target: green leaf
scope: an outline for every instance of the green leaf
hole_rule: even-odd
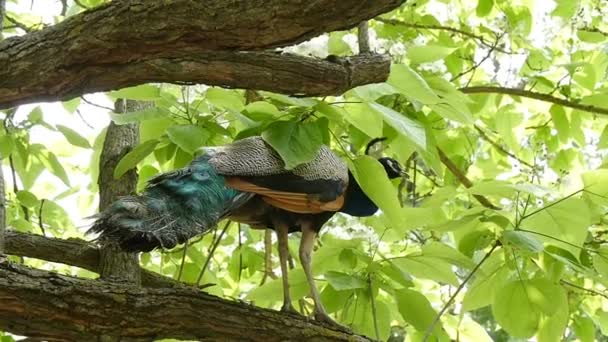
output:
[[[604,246],[599,249],[598,253],[593,256],[593,263],[594,267],[597,271],[600,274],[607,279],[608,279],[608,247]]]
[[[281,157],[285,163],[285,168],[288,170],[292,169],[299,165],[310,161],[315,158],[323,142],[323,136],[320,127],[320,120],[309,122],[302,122],[291,120],[293,121],[278,121],[270,125],[268,129],[261,134],[263,138]]]
[[[109,96],[115,99],[119,99],[146,100],[152,100],[160,98],[160,88],[156,86],[150,85],[140,85],[134,87],[124,88],[117,91],[113,91],[109,93]]]
[[[339,291],[345,290],[349,290],[363,288],[367,288],[367,282],[362,278],[358,276],[334,271],[329,271],[324,274],[324,276],[333,288]]]
[[[246,115],[253,120],[258,121],[271,120],[280,116],[281,114],[277,108],[277,107],[267,102],[263,101],[258,101],[247,104],[245,108]]]
[[[375,111],[370,108],[369,104],[365,103],[349,103],[344,108],[346,112],[343,116],[348,122],[368,136],[373,138],[382,136],[383,124],[382,117]]]
[[[175,124],[175,122],[173,119],[165,117],[165,118],[152,119],[143,121],[140,124],[140,138],[141,142],[157,139],[164,135],[167,129],[171,126]]]
[[[425,45],[423,46],[410,46],[407,50],[407,58],[414,64],[428,63],[437,61],[443,59],[450,54],[456,49],[440,45]]]
[[[514,196],[518,192],[526,193],[540,197],[550,195],[555,195],[554,191],[546,187],[528,183],[520,183],[516,184],[507,181],[493,180],[481,181],[474,184],[471,188],[465,189],[465,191],[471,194],[499,196],[507,198]]]
[[[544,249],[543,243],[536,238],[536,236],[530,233],[519,231],[505,231],[502,236],[503,243],[509,243],[523,250],[533,253],[541,253]]]
[[[199,148],[205,144],[210,136],[209,132],[201,127],[194,125],[186,124],[184,125],[176,125],[172,126],[167,129],[167,134],[170,140],[183,150],[191,154],[192,154]]]
[[[608,312],[603,310],[598,309],[593,317],[600,329],[602,335],[604,336],[608,336]]]
[[[501,136],[502,136],[503,140],[510,150],[515,151],[519,151],[521,147],[520,141],[516,135],[517,128],[523,121],[523,114],[520,113],[513,110],[509,107],[505,107],[504,110],[500,110],[497,114],[496,119],[496,129]]]
[[[491,13],[492,9],[494,5],[494,1],[492,0],[479,0],[476,9],[476,15],[479,17],[484,17]]]
[[[129,170],[136,167],[136,165],[152,152],[153,152],[159,142],[160,141],[155,139],[146,141],[140,144],[131,151],[129,152],[119,161],[114,170],[114,178],[117,179],[121,177],[125,173]]]
[[[81,99],[80,97],[78,97],[71,99],[72,100],[62,102],[62,104],[65,110],[69,113],[74,113],[79,106],[80,105]]]
[[[552,291],[548,294],[552,310],[553,309],[552,313],[546,315],[542,318],[537,338],[539,342],[543,342],[564,341],[563,336],[567,326],[570,312],[569,311],[568,296],[566,290],[551,283],[548,288],[541,287],[544,284],[537,284],[538,289],[546,292],[549,287]],[[530,296],[534,296],[533,292]]]
[[[608,147],[608,125],[606,125],[603,130],[598,144],[598,148],[603,149],[607,149]]]
[[[369,104],[370,108],[381,114],[385,122],[387,123],[405,137],[420,148],[424,150],[426,149],[426,135],[424,127],[419,123],[392,109],[374,102]]]
[[[440,283],[446,283],[451,285],[458,286],[459,284],[458,280],[453,271],[451,265],[437,258],[415,255],[407,256],[393,259],[393,263],[402,270],[418,278],[433,280]]]
[[[63,183],[69,187],[70,185],[69,178],[65,170],[60,162],[54,153],[49,151],[43,150],[37,154],[38,158],[43,165],[53,174],[63,181]]]
[[[375,159],[369,156],[361,156],[354,160],[350,168],[351,172],[366,195],[386,214],[390,221],[393,228],[399,231],[404,231],[402,227],[403,214],[398,200],[397,191],[390,181],[382,165]]]
[[[110,113],[111,118],[114,123],[118,125],[141,122],[147,120],[162,118],[166,117],[166,115],[160,108],[156,107],[153,107],[137,111],[122,113]]]
[[[28,118],[29,121],[34,124],[38,124],[42,122],[43,120],[43,114],[41,108],[38,106],[37,106],[29,113]]]
[[[229,90],[221,88],[211,88],[206,91],[206,97],[209,102],[213,105],[220,108],[230,110],[237,112],[241,112],[245,107],[245,101],[243,97],[240,93],[235,90]]]
[[[598,43],[603,42],[606,38],[606,36],[601,32],[592,31],[588,30],[577,30],[577,35],[580,40],[584,42],[591,43]]]
[[[14,144],[12,137],[9,135],[0,135],[0,160],[8,157],[12,152],[15,147]]]
[[[574,246],[582,246],[587,236],[587,229],[590,224],[590,211],[584,200],[572,197],[547,207],[522,221],[522,227],[528,230],[544,234],[545,236],[538,236],[537,238],[543,241],[555,244],[563,244],[551,237],[555,237],[568,243],[562,247],[577,256],[580,252],[580,248]]]
[[[554,105],[550,108],[550,112],[552,119],[553,123],[558,133],[559,138],[562,143],[566,143],[570,136],[570,125],[564,109],[562,106]]]
[[[475,279],[466,292],[462,304],[462,310],[466,312],[467,311],[475,310],[492,304],[495,293],[498,289],[502,288],[509,276],[509,271],[505,265],[496,269],[490,274],[478,274]]]
[[[20,232],[32,232],[34,229],[34,225],[25,219],[20,218],[10,221],[8,224],[8,226]]]
[[[424,104],[437,104],[441,102],[438,96],[433,91],[422,77],[406,65],[402,64],[392,64],[389,76],[388,83],[398,90],[408,98],[412,99]]]
[[[436,315],[435,311],[426,297],[420,293],[416,291],[408,289],[403,289],[396,291],[396,295],[398,310],[405,321],[413,326],[417,330],[422,332],[426,331],[433,321]],[[441,331],[441,323],[439,321],[433,330],[436,334]]]
[[[578,10],[580,5],[580,1],[564,0],[554,0],[557,5],[551,14],[552,16],[556,16],[561,17],[566,20],[569,20]]]
[[[592,319],[588,317],[584,316],[576,316],[573,320],[572,326],[575,333],[578,338],[581,342],[595,342],[595,331],[596,329]]]
[[[433,257],[444,261],[456,266],[464,268],[473,269],[476,265],[472,260],[452,247],[442,243],[438,242],[431,242],[424,245],[421,250],[423,256],[428,257]]]
[[[537,331],[540,320],[540,310],[528,299],[526,281],[512,281],[496,291],[492,308],[493,315],[496,320],[512,337],[519,338],[528,338],[533,336]]]
[[[329,54],[337,56],[344,56],[352,54],[351,48],[343,39],[347,32],[343,31],[339,32],[331,32],[329,35],[329,39],[327,45]]]
[[[39,206],[40,202],[36,196],[32,193],[28,191],[24,190],[21,190],[16,193],[16,195],[20,203],[25,206],[29,208],[35,208]]]
[[[87,148],[91,148],[89,141],[74,130],[66,126],[62,125],[56,125],[56,128],[63,134],[70,144],[71,144],[78,147]]]
[[[347,97],[353,96],[365,101],[369,102],[374,101],[383,96],[394,94],[400,92],[388,83],[373,83],[375,84],[370,84],[359,86],[355,88],[348,91],[345,95]]]

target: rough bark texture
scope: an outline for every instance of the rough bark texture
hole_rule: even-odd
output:
[[[390,70],[390,60],[387,56],[377,55],[356,56],[348,58],[338,58],[331,61],[314,58],[274,52],[214,52],[194,56],[175,58],[144,58],[125,64],[92,65],[69,74],[57,75],[57,79],[50,80],[51,75],[45,75],[54,86],[42,87],[38,84],[42,79],[31,74],[27,79],[21,79],[19,92],[14,89],[2,88],[2,80],[0,80],[0,108],[28,102],[66,100],[85,93],[114,90],[151,82],[161,82],[179,84],[201,84],[272,91],[292,95],[320,96],[341,94],[347,90],[360,85],[385,81]]]
[[[6,219],[6,210],[5,189],[5,185],[2,167],[2,159],[0,159],[0,261],[2,258],[5,251]]]
[[[153,68],[160,64],[162,73],[172,69],[166,62],[177,57],[177,69],[183,69],[186,65],[178,60],[207,54],[209,60],[202,59],[203,64],[212,62],[231,51],[249,51],[291,45],[330,31],[351,28],[361,22],[398,7],[404,0],[292,1],[271,0],[205,1],[175,0],[132,0],[112,2],[69,18],[59,24],[19,37],[13,37],[0,43],[0,108],[30,102],[66,98],[90,91],[115,88],[91,83],[109,70],[126,68],[127,64],[152,63],[142,68]],[[301,93],[303,89],[293,89],[287,93]],[[140,83],[155,81],[152,79],[142,79]],[[76,94],[75,84],[82,89]],[[220,52],[217,56],[209,53],[213,51]],[[182,80],[171,77],[174,82]]]
[[[129,285],[87,280],[63,276],[40,270],[31,269],[14,264],[2,263],[0,267],[0,329],[27,336],[55,340],[91,341],[100,335],[119,336],[121,341],[136,340],[150,341],[163,338],[195,339],[205,341],[368,341],[364,337],[347,334],[329,329],[305,319],[226,300],[189,289],[152,289],[140,288]]]
[[[6,254],[14,255],[39,259],[79,267],[93,272],[100,273],[100,253],[99,249],[93,246],[89,242],[78,239],[63,239],[46,237],[39,235],[17,232],[9,230],[6,233]],[[182,287],[188,286],[175,280],[145,269],[140,269],[142,286],[158,288],[163,287]]]
[[[100,192],[100,211],[104,210],[119,197],[136,193],[137,174],[135,169],[131,169],[118,179],[114,179],[114,170],[119,161],[139,143],[139,131],[136,124],[117,125],[111,122],[107,131],[100,159],[100,172],[98,181]],[[100,276],[104,279],[120,280],[138,284],[141,282],[137,253],[127,253],[121,250],[117,243],[108,240],[101,241],[102,245],[100,252]],[[150,107],[154,103],[118,99],[115,104],[115,113],[123,113],[141,110]]]

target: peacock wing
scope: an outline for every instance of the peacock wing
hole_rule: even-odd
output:
[[[317,213],[325,211],[336,211],[341,208],[344,200],[343,196],[348,182],[348,169],[345,163],[326,146],[322,146],[317,155],[312,161],[302,164],[291,170],[286,170],[283,161],[277,153],[259,137],[251,137],[234,142],[229,145],[209,148],[205,149],[210,164],[214,166],[217,172],[227,177],[226,184],[233,189],[261,195],[266,202],[272,205],[289,211],[301,213]]]

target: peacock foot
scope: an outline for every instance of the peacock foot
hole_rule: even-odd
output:
[[[300,315],[301,317],[301,314],[297,311],[295,309],[291,304],[292,303],[285,303],[281,308],[281,310],[279,311],[286,313],[294,315]]]
[[[350,333],[353,331],[348,327],[338,323],[334,320],[325,312],[315,312],[314,316],[315,320],[336,330],[339,330],[345,332]]]

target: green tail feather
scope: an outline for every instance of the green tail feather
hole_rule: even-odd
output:
[[[201,156],[193,161],[188,167],[157,176],[151,180],[143,193],[138,196],[130,196],[119,199],[103,212],[98,215],[96,220],[89,232],[100,233],[102,238],[108,238],[118,241],[126,251],[149,251],[157,247],[171,248],[211,229],[234,208],[238,207],[251,198],[251,194],[241,192],[226,187],[224,177],[217,174],[213,168],[207,161],[207,156]]]

